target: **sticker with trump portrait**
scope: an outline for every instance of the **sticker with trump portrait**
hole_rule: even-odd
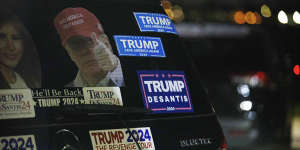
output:
[[[67,52],[71,59],[78,68],[78,73],[73,81],[65,85],[67,87],[120,87],[124,86],[124,82],[123,75],[119,58],[114,54],[108,36],[105,34],[99,18],[98,18],[90,11],[84,8],[80,7],[73,8],[69,7],[61,11],[54,19],[54,25],[60,37],[62,45]]]

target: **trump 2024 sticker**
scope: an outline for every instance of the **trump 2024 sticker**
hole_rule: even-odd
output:
[[[139,79],[140,86],[143,97],[144,103],[146,108],[152,110],[153,113],[164,113],[185,112],[193,112],[193,109],[190,96],[188,87],[184,72],[182,71],[137,71]]]
[[[37,150],[34,135],[22,135],[18,136],[14,136],[0,137],[0,150]]]
[[[139,128],[130,128],[130,130],[126,129],[117,129],[101,130],[97,130],[89,131],[90,136],[93,147],[93,150],[124,150],[138,150],[137,143],[138,143],[141,149],[144,150],[155,150],[153,139],[151,132],[150,127],[141,127]],[[135,142],[133,138],[137,139],[136,140]]]
[[[168,16],[164,14],[154,13],[135,12],[134,11],[134,15],[135,17],[141,32],[161,32],[177,34],[175,27],[171,20]]]

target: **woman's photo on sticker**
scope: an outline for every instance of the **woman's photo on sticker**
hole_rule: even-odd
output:
[[[36,50],[35,46],[33,42],[30,34],[20,19],[15,15],[8,10],[1,8],[0,13],[0,89],[10,89],[27,88],[41,88],[41,72],[39,56]]]

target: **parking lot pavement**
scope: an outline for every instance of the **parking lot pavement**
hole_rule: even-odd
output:
[[[252,147],[254,148],[248,149],[251,150],[293,150],[288,147],[290,146],[286,146],[278,144],[268,144],[266,145],[259,145]]]
[[[275,142],[275,141],[272,143],[267,143],[253,144],[253,145],[241,148],[231,148],[231,149],[229,148],[228,150],[298,150],[296,149],[291,149],[289,145],[290,144],[283,144],[279,142]]]

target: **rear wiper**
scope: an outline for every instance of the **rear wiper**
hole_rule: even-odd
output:
[[[88,104],[84,104],[86,105],[80,105],[66,106],[62,106],[58,108],[59,110],[59,114],[64,115],[74,115],[76,114],[81,115],[79,114],[86,115],[106,115],[104,114],[111,115],[116,115],[135,114],[151,114],[151,110],[145,109],[146,108],[134,107],[125,107],[117,105],[108,105],[104,104],[98,105]]]
[[[121,122],[126,128],[130,135],[129,136],[133,137],[133,139],[135,143],[137,146],[138,150],[143,150],[138,142],[138,135],[134,135],[127,123],[123,118],[123,116],[129,115],[132,114],[140,114],[144,115],[147,114],[151,114],[151,111],[143,108],[133,107],[126,107],[115,105],[104,105],[106,104],[98,105],[92,105],[86,104],[88,105],[82,105],[66,106],[60,107],[61,111],[59,113],[64,115],[68,115],[68,114],[72,115],[76,114],[93,115],[97,116],[98,115],[118,115]]]

